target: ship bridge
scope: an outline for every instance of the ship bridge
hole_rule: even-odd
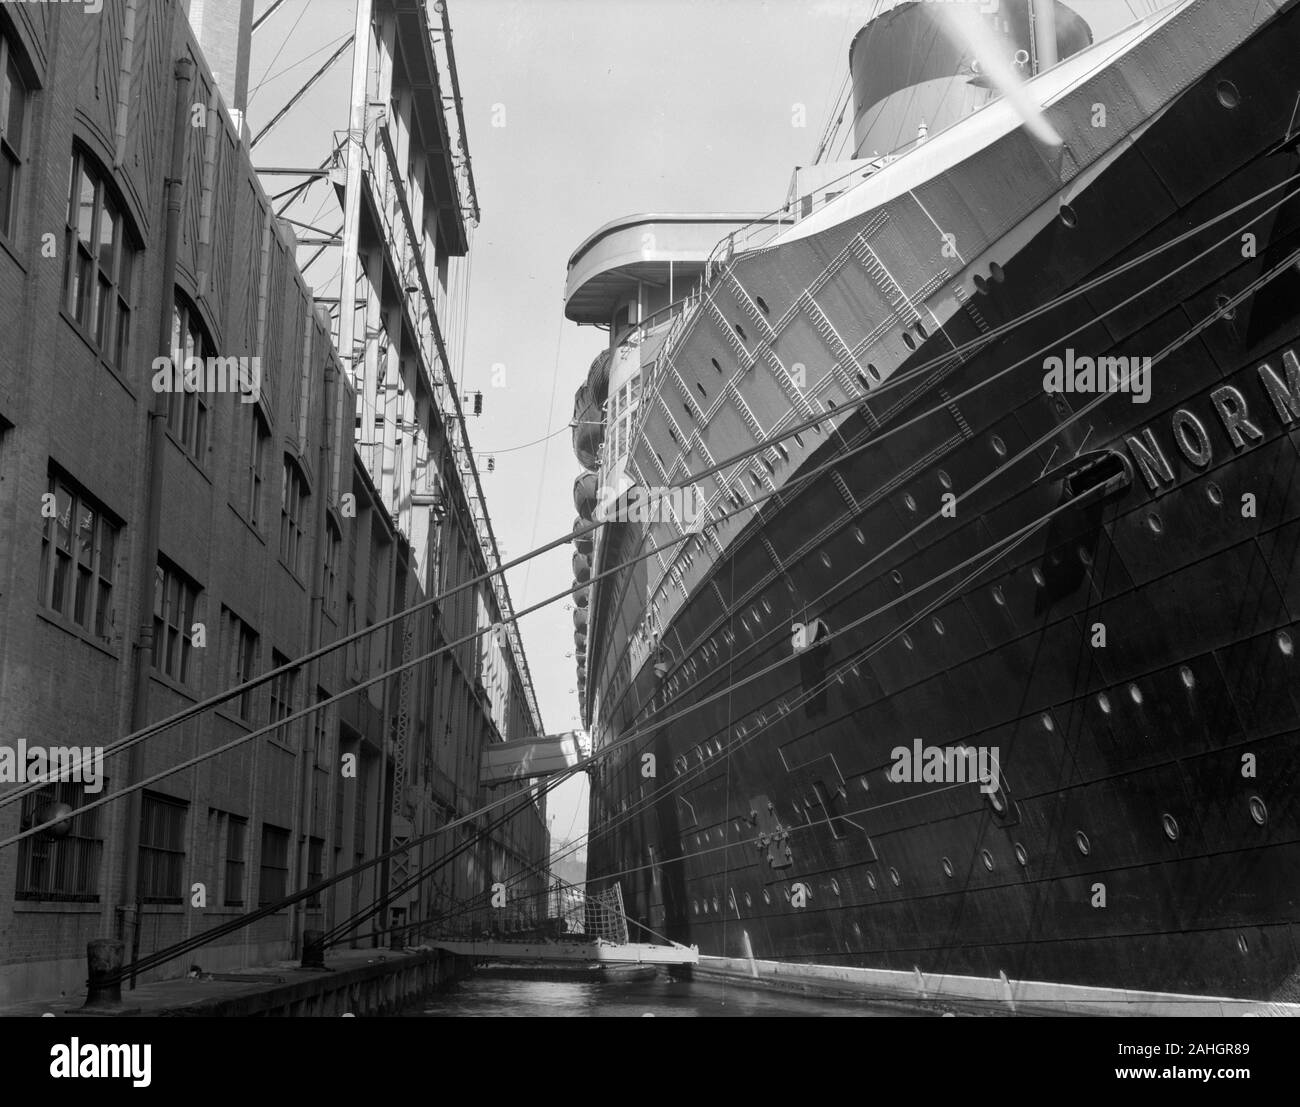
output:
[[[576,323],[611,327],[611,346],[617,343],[628,326],[643,323],[685,297],[697,283],[715,246],[729,235],[764,217],[757,213],[643,213],[624,217],[603,225],[580,244],[569,260],[565,292],[565,317]]]

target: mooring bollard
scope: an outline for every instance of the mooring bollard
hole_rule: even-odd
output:
[[[124,958],[125,942],[114,939],[98,939],[87,942],[88,988],[85,1007],[117,1006],[122,1004],[120,974]]]
[[[324,968],[324,931],[317,929],[304,929],[303,934],[303,947],[301,967],[306,968]]]

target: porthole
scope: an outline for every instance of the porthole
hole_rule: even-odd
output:
[[[1141,705],[1143,702],[1143,694],[1136,684],[1130,684],[1129,689],[1130,697],[1135,705]]]
[[[796,443],[800,448],[804,448],[804,441],[799,433],[795,433],[793,437]]]
[[[866,545],[866,538],[864,533],[861,528],[855,526],[853,529],[853,535],[856,541],[861,545]]]
[[[1025,848],[1021,843],[1017,842],[1014,846],[1014,851],[1017,861],[1022,867],[1027,865],[1027,852]]]
[[[973,275],[973,283],[977,292],[981,294],[986,294],[989,289],[988,281],[980,274]]]
[[[832,877],[831,884],[831,890],[834,895],[838,897],[841,893],[840,887],[837,880]]]
[[[1236,940],[1237,948],[1241,954],[1246,955],[1249,949],[1248,942],[1244,934],[1239,934]]]
[[[1176,841],[1179,836],[1179,828],[1176,820],[1169,812],[1162,815],[1161,823],[1165,834],[1171,841]]]
[[[697,381],[696,386],[701,396],[707,400],[707,393],[701,383]]]
[[[1276,638],[1279,650],[1285,656],[1289,657],[1293,655],[1294,647],[1291,635],[1285,631],[1278,631]]]
[[[875,875],[872,873],[868,872],[866,876],[867,884],[870,889],[875,890],[877,886]]]
[[[1007,452],[1007,448],[1004,440],[996,434],[991,437],[991,444],[994,451],[998,456],[1005,456]]]
[[[766,613],[770,615],[773,611],[773,607],[768,599],[765,596],[761,601],[761,605]]]
[[[995,262],[990,264],[989,270],[991,279],[998,283],[1003,283],[1005,279],[1005,275],[1003,269],[998,263]]]
[[[868,390],[870,386],[869,382],[865,376],[861,371],[856,371],[855,376],[858,382],[864,390]]]
[[[994,868],[994,860],[989,850],[983,849],[981,852],[981,859],[986,869],[991,872]]]
[[[771,899],[770,892],[765,888],[762,892],[762,897],[765,905],[771,905]]]
[[[1216,86],[1216,96],[1221,106],[1230,110],[1235,109],[1240,103],[1240,92],[1231,80],[1220,80]]]
[[[1001,814],[1005,811],[1005,799],[1000,789],[996,789],[986,794],[990,805],[996,813]]]
[[[716,358],[711,358],[711,363],[717,372],[722,373],[722,368],[720,364]]]
[[[913,496],[908,492],[904,497],[904,502],[909,511],[915,513],[917,510],[917,504]]]
[[[1076,844],[1081,854],[1087,856],[1090,852],[1090,843],[1087,835],[1081,830],[1076,830],[1075,835]]]
[[[1249,799],[1248,804],[1250,813],[1252,818],[1258,825],[1262,826],[1266,824],[1268,816],[1266,805],[1262,798],[1257,795],[1252,795]]]
[[[1148,515],[1147,524],[1150,530],[1155,534],[1160,534],[1163,530],[1163,525],[1162,521],[1157,513],[1152,512]]]
[[[694,914],[698,915],[700,914],[700,910],[698,901],[693,900],[692,905]]]
[[[752,898],[750,892],[745,892],[744,897],[745,905],[747,909],[752,907]]]
[[[922,322],[919,321],[914,325],[917,332],[923,340],[928,339],[928,333]]]
[[[932,618],[932,624],[934,629],[938,635],[943,636],[945,633],[945,629],[944,625],[937,615]]]
[[[1077,214],[1073,208],[1067,203],[1062,203],[1059,210],[1059,214],[1062,224],[1066,227],[1072,229],[1076,227],[1078,222]]]
[[[1184,665],[1180,667],[1180,676],[1183,684],[1189,691],[1195,688],[1195,676],[1190,667]]]
[[[719,897],[715,896],[712,901],[713,909],[715,913],[720,913]]]
[[[825,402],[825,406],[829,411],[833,411],[837,410],[837,406],[834,400],[828,398]]]
[[[861,787],[864,792],[869,792],[869,782],[868,777],[864,775],[860,779],[860,783]]]
[[[789,455],[787,449],[780,443],[776,443],[776,449],[784,461],[789,461]]]
[[[951,478],[945,470],[941,469],[937,473],[938,480],[943,488],[951,490],[952,484]]]
[[[702,913],[707,916],[709,913],[709,907],[708,900],[706,899],[701,902],[702,909]]]
[[[1038,567],[1034,567],[1031,572],[1031,575],[1034,582],[1040,588],[1045,586],[1045,579],[1042,572]]]
[[[901,637],[902,643],[906,649],[910,651],[914,649],[913,643],[910,637],[906,632]]]
[[[867,368],[868,376],[878,384],[881,380],[881,375],[875,364],[868,363]]]
[[[909,351],[916,349],[916,342],[909,332],[904,331],[902,334],[902,339]]]
[[[769,315],[770,313],[768,306],[765,301],[761,296],[756,296],[755,301],[759,308],[765,315]]]
[[[1090,566],[1093,560],[1091,552],[1085,546],[1079,546],[1077,552],[1078,559],[1083,566]]]
[[[1099,693],[1097,697],[1097,702],[1099,707],[1103,714],[1109,715],[1112,709],[1111,702],[1105,693]]]
[[[1000,606],[1005,606],[1006,603],[1005,594],[1000,586],[994,586],[992,593],[995,603]]]
[[[889,872],[891,882],[897,887],[901,885],[901,877],[896,868],[890,867]]]
[[[825,568],[830,569],[832,566],[831,558],[827,552],[822,551],[820,555],[820,560]]]
[[[1055,730],[1054,720],[1052,718],[1048,713],[1045,712],[1040,715],[1040,720],[1044,729],[1050,733]]]
[[[762,464],[766,468],[770,475],[775,475],[775,469],[771,461],[768,458],[764,457],[760,459]]]
[[[851,929],[855,937],[860,939],[862,935],[861,925],[856,921],[851,924]]]
[[[1215,505],[1221,505],[1223,501],[1222,489],[1214,482],[1208,482],[1206,489],[1207,498]]]
[[[734,322],[733,327],[737,334],[741,339],[743,341],[747,341],[747,337],[744,330],[739,323]]]
[[[894,570],[891,574],[892,581],[898,586],[902,586],[903,582],[903,579],[900,571]]]
[[[945,856],[942,859],[942,867],[943,871],[948,878],[952,878],[954,875],[954,870],[951,862],[949,858]]]
[[[1229,306],[1232,302],[1229,296],[1221,293],[1217,295],[1215,301],[1216,309],[1224,320],[1231,321],[1236,318],[1236,307]]]

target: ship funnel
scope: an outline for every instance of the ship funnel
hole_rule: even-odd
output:
[[[970,52],[979,72],[1020,114],[1029,133],[1046,145],[1059,147],[1062,139],[1043,114],[1041,105],[1036,102],[1017,70],[1016,62],[1007,58],[1001,41],[972,3],[938,4],[939,22],[950,39]]]

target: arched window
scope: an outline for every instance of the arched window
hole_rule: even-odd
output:
[[[105,171],[84,151],[74,148],[71,168],[65,254],[64,307],[106,362],[115,367],[124,366],[129,348],[134,276],[138,247]]]
[[[305,480],[296,462],[290,454],[284,456],[280,540],[280,559],[297,576],[302,577],[302,562],[305,530],[306,504],[309,494]]]
[[[212,386],[207,368],[216,351],[197,312],[185,299],[177,295],[174,301],[172,328],[173,383],[169,396],[167,427],[187,453],[202,464],[206,455],[209,406],[208,388]],[[195,358],[203,367],[203,373],[194,374],[202,379],[191,380],[191,370],[200,368],[190,360]]]

